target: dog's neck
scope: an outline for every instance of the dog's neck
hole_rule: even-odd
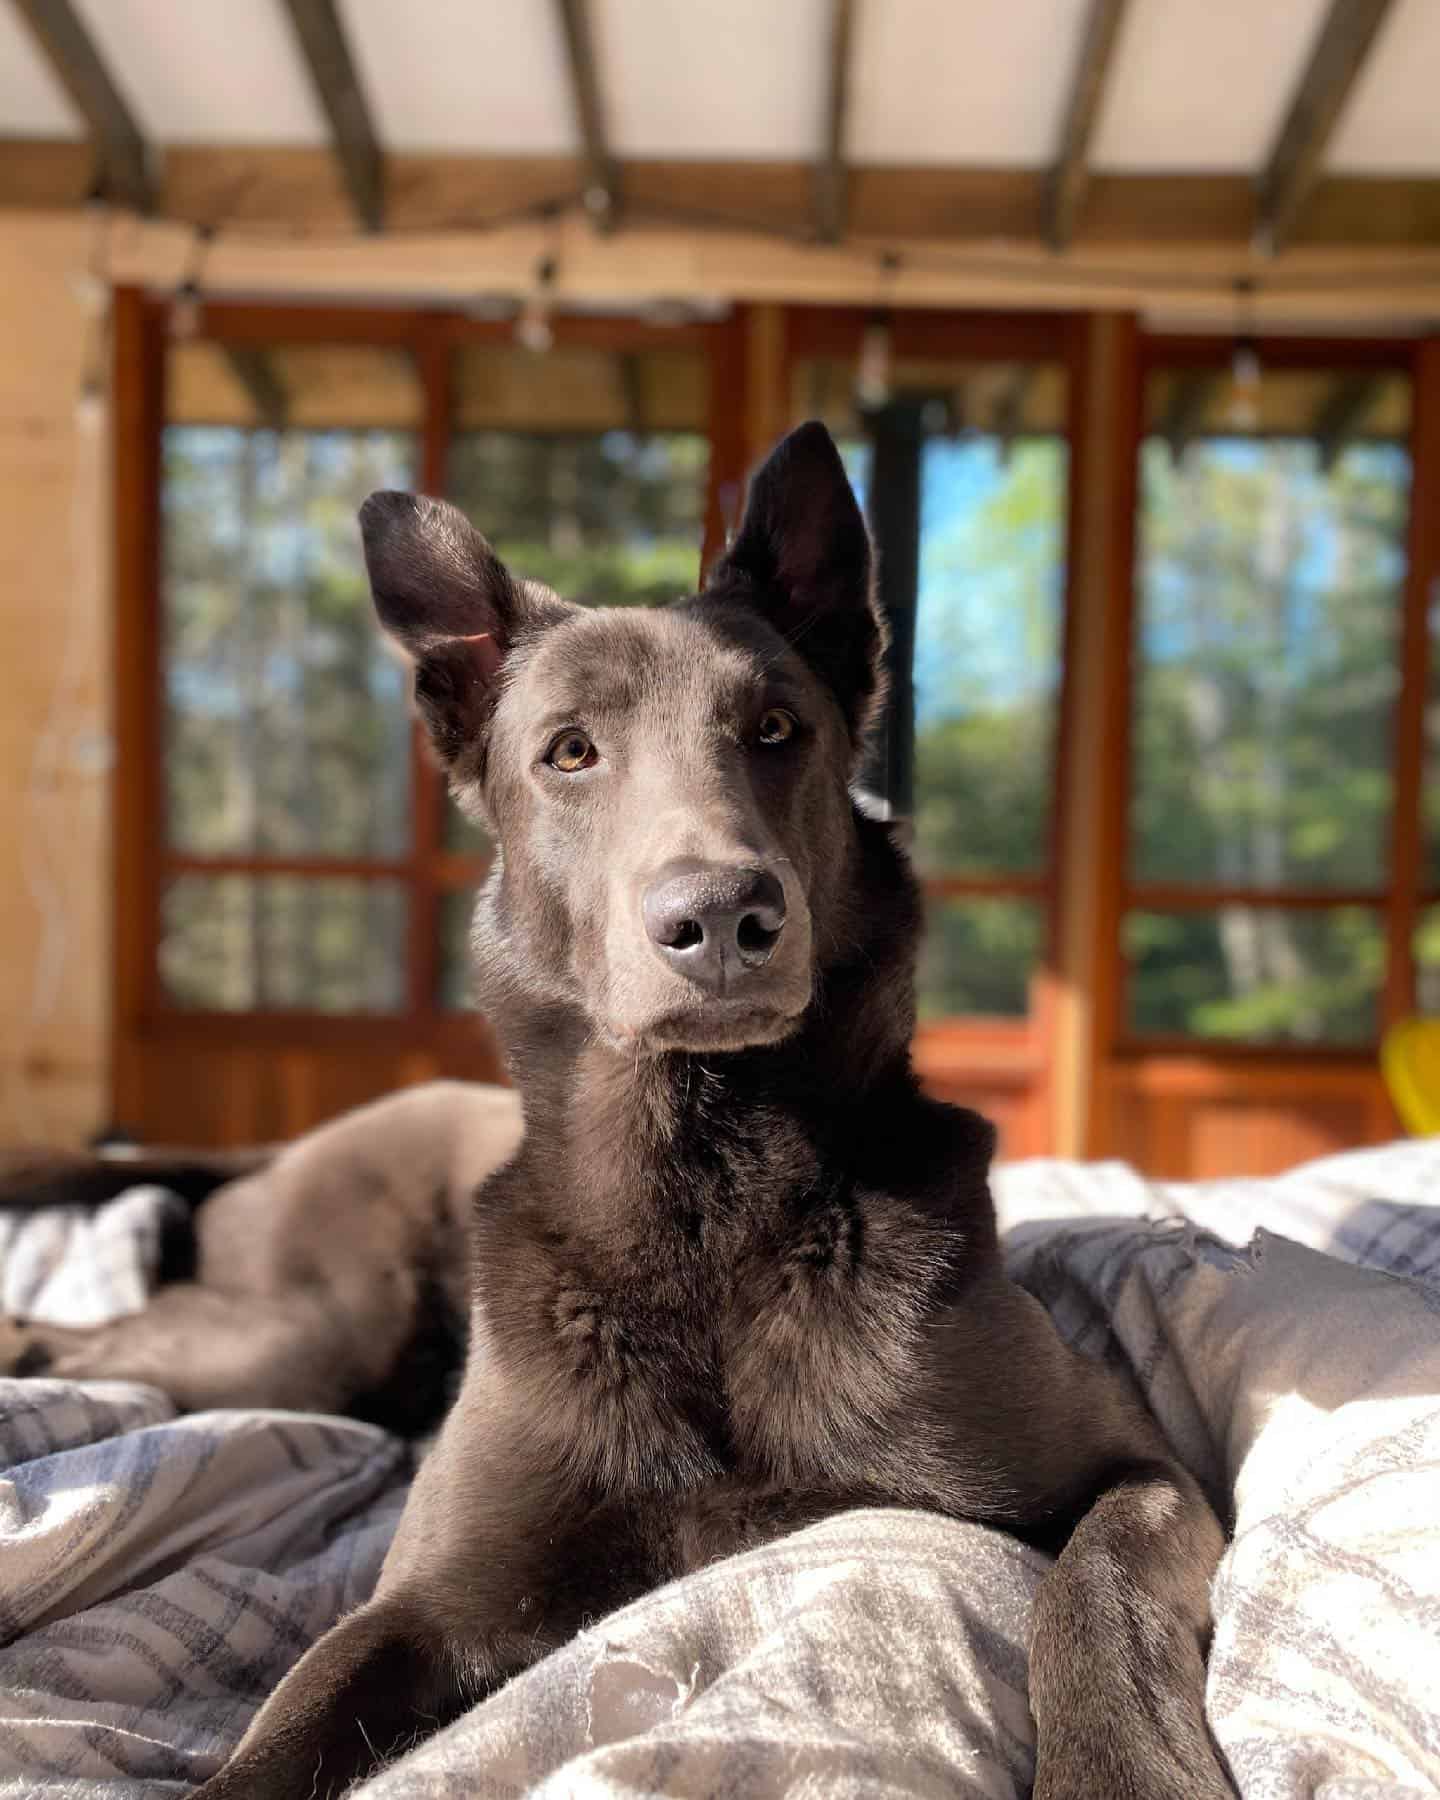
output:
[[[585,1196],[585,1221],[614,1229],[639,1223],[647,1212],[684,1211],[699,1184],[719,1193],[764,1179],[749,1150],[782,1132],[793,1145],[806,1144],[818,1165],[843,1166],[859,1144],[915,1092],[910,1066],[915,952],[919,926],[918,895],[910,869],[882,826],[866,824],[852,931],[844,952],[819,967],[812,1003],[792,1036],[776,1045],[726,1052],[637,1055],[600,1039],[580,1010],[553,1006],[529,1012],[513,996],[495,1005],[492,1015],[524,1099],[527,1145],[542,1159],[552,1191]]]

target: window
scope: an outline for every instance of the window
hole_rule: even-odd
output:
[[[694,328],[632,349],[561,342],[544,357],[517,348],[502,329],[469,343],[464,322],[437,353],[432,330],[418,318],[396,344],[177,341],[168,347],[160,477],[159,685],[164,719],[159,775],[163,818],[153,956],[158,1005],[172,1014],[443,1016],[469,1006],[468,915],[490,854],[484,831],[455,810],[410,724],[406,669],[375,627],[354,520],[359,504],[376,487],[445,486],[519,571],[579,600],[618,605],[675,597],[696,584],[710,458],[705,353]],[[598,336],[623,341],[625,325],[606,321]]]
[[[410,841],[409,728],[404,673],[376,633],[353,527],[357,505],[374,487],[414,485],[420,388],[404,357],[370,349],[281,348],[232,360],[212,344],[187,344],[170,355],[170,419],[163,442],[162,624],[166,873],[157,955],[162,991],[171,1005],[209,1011],[396,1012],[404,1007],[407,890],[397,875]],[[271,385],[269,416],[259,416],[261,381]]]
[[[1399,686],[1410,490],[1410,382],[1401,372],[1282,367],[1237,390],[1225,369],[1157,366],[1150,375],[1141,463],[1130,802],[1130,904],[1123,931],[1129,1032],[1144,1037],[1367,1046],[1379,1031],[1394,809],[1394,713]]]

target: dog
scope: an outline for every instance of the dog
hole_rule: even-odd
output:
[[[458,1394],[413,1486],[374,1596],[317,1641],[270,1697],[202,1800],[300,1800],[338,1794],[397,1748],[469,1707],[601,1614],[672,1578],[849,1506],[913,1506],[995,1526],[1057,1556],[1036,1602],[1030,1672],[1039,1800],[1217,1800],[1233,1792],[1202,1710],[1210,1582],[1225,1540],[1217,1516],[1122,1378],[1064,1346],[1042,1306],[1005,1279],[987,1179],[994,1133],[976,1114],[923,1097],[910,1066],[919,890],[893,830],[856,802],[851,785],[881,698],[886,632],[874,599],[871,544],[833,442],[816,423],[786,438],[753,478],[739,530],[697,594],[655,611],[585,610],[512,575],[455,508],[404,493],[372,495],[360,520],[378,618],[413,661],[415,701],[459,801],[499,844],[473,925],[479,995],[522,1099],[523,1128],[469,1204],[469,1347]],[[312,1238],[312,1270],[341,1253],[333,1216]]]
[[[182,1412],[236,1406],[344,1413],[418,1439],[439,1425],[463,1363],[470,1299],[467,1275],[469,1218],[475,1189],[516,1152],[523,1126],[514,1090],[457,1082],[434,1082],[407,1089],[349,1113],[282,1149],[99,1156],[17,1152],[0,1159],[0,1208],[69,1204],[92,1207],[137,1184],[157,1183],[189,1203],[191,1214],[162,1244],[160,1284],[144,1311],[93,1327],[67,1327],[32,1319],[0,1317],[0,1374],[137,1381],[161,1388]]]

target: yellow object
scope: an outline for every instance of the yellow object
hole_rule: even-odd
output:
[[[1415,1136],[1440,1135],[1440,1018],[1412,1018],[1401,1021],[1385,1034],[1381,1048],[1381,1067],[1389,1094],[1406,1129]]]

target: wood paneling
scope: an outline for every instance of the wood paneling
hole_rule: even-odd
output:
[[[109,817],[106,770],[111,728],[109,570],[110,453],[104,405],[105,360],[94,326],[75,299],[74,278],[90,251],[89,221],[74,216],[7,220],[0,238],[0,755],[6,774],[0,786],[0,1141],[80,1143],[106,1122],[109,991]],[[82,388],[91,359],[100,388],[82,408]]]
[[[1120,1157],[1155,1177],[1202,1180],[1235,1175],[1257,1176],[1280,1173],[1306,1160],[1396,1136],[1398,1127],[1377,1068],[1369,1058],[1334,1059],[1326,1064],[1303,1054],[1254,1060],[1242,1053],[1230,1056],[1179,1055],[1124,1058],[1110,1063],[1102,1095],[1105,1154]]]

